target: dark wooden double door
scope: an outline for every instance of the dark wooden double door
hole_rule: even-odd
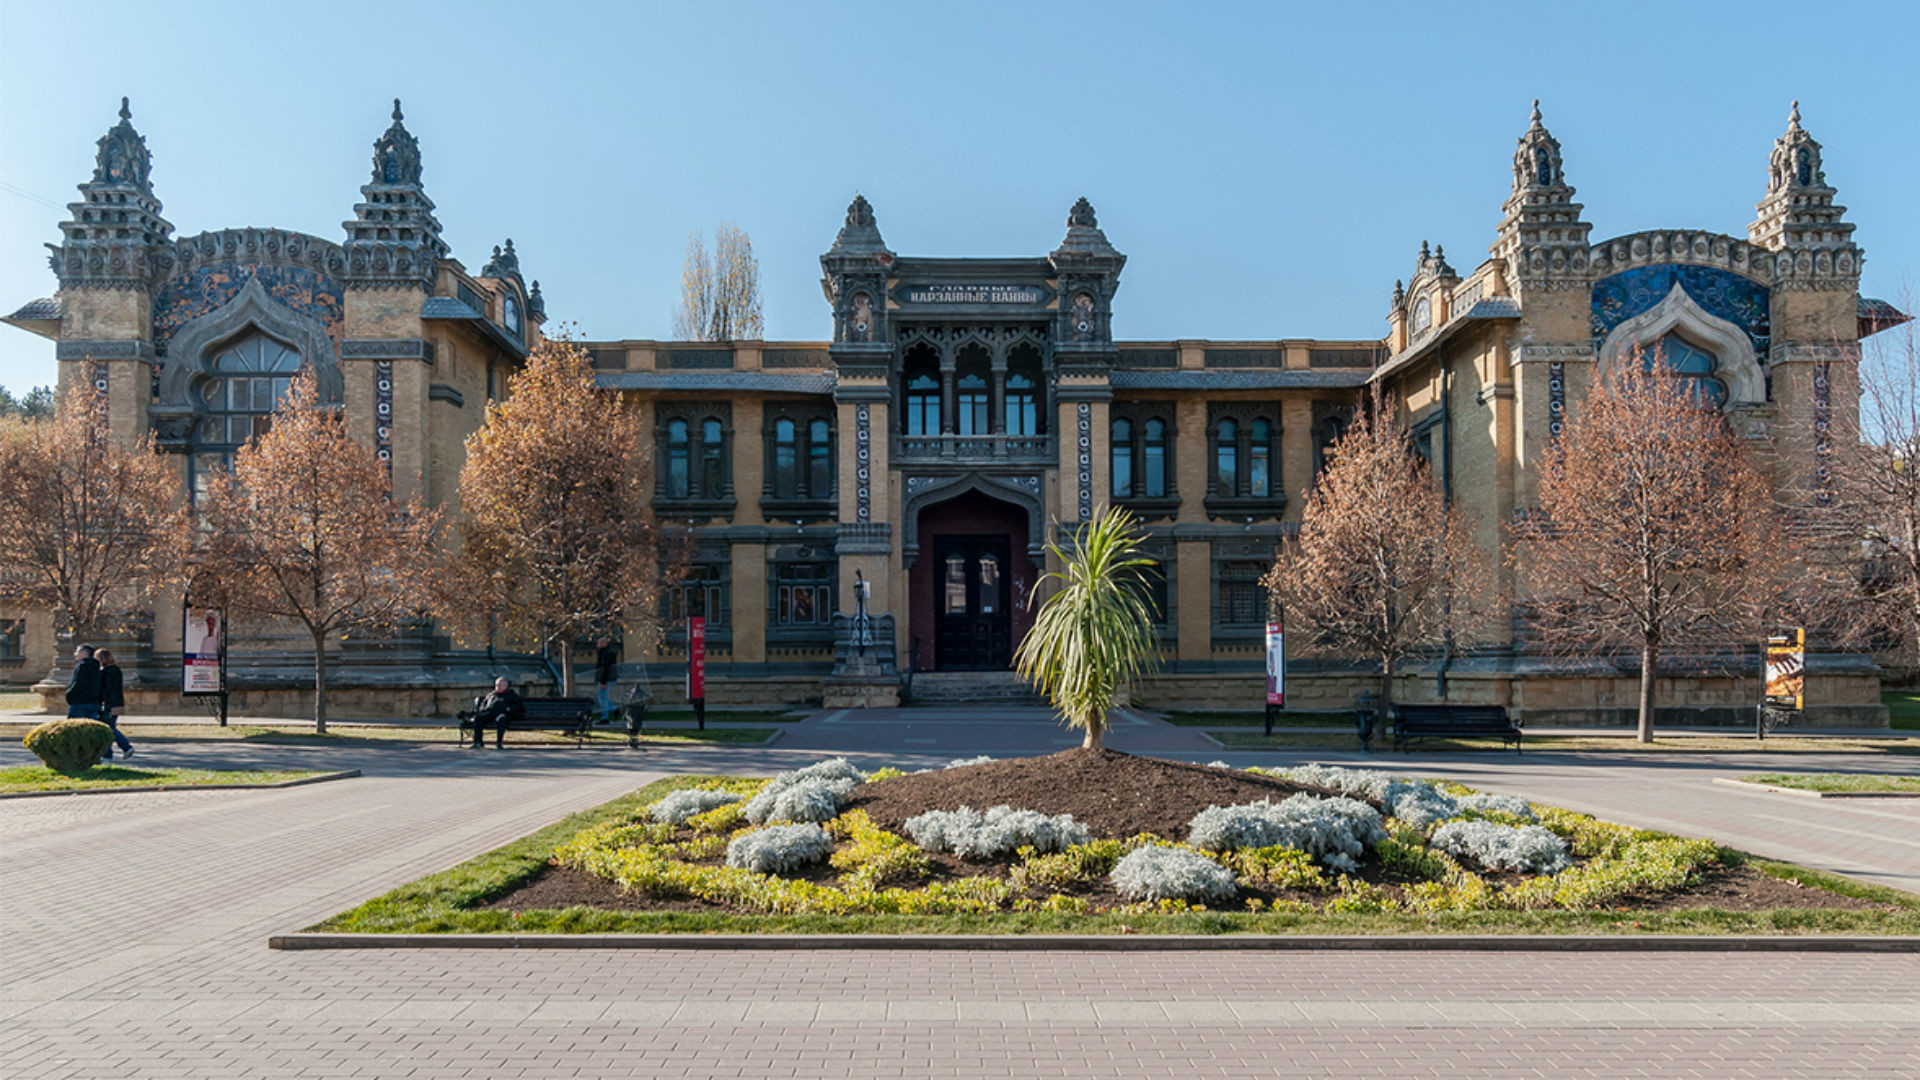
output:
[[[1009,572],[1010,542],[1005,535],[947,534],[933,539],[936,670],[1004,670],[1011,666],[1012,654]]]

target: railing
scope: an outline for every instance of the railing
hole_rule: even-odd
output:
[[[1052,435],[963,435],[945,434],[934,436],[897,436],[894,443],[893,456],[896,461],[926,461],[946,459],[1025,461],[1051,463],[1055,458],[1055,443]]]

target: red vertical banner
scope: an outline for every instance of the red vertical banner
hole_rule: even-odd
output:
[[[706,621],[704,617],[689,617],[687,637],[688,645],[687,692],[688,701],[704,700],[704,683],[706,654]]]
[[[1267,623],[1265,637],[1266,647],[1267,705],[1277,707],[1284,707],[1285,662],[1283,625],[1277,618]]]

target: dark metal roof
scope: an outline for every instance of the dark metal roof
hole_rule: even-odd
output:
[[[469,323],[503,349],[515,355],[525,357],[529,351],[525,343],[515,338],[457,297],[434,296],[426,298],[421,310],[421,319],[426,320],[463,321]]]
[[[1190,370],[1115,370],[1110,373],[1110,383],[1115,390],[1197,390],[1340,389],[1362,387],[1371,373],[1368,369],[1341,370],[1257,369],[1222,370],[1218,369]]]
[[[7,317],[7,321],[25,321],[56,320],[60,318],[58,298],[48,297],[32,300]]]
[[[766,392],[823,395],[832,395],[837,382],[833,372],[811,372],[791,374],[776,374],[764,372],[696,371],[600,372],[596,377],[597,385],[606,389],[737,393],[742,392]]]
[[[1909,321],[1914,317],[1910,314],[1902,312],[1891,303],[1873,298],[1857,297],[1858,337],[1863,338]]]

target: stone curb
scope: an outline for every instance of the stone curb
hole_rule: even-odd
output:
[[[1881,798],[1904,799],[1920,799],[1920,792],[1824,792],[1754,783],[1731,778],[1715,777],[1713,783],[1759,791],[1763,791],[1814,799]]]
[[[13,792],[0,793],[0,799],[10,799],[86,795],[113,795],[165,791],[254,790],[289,788],[361,776],[360,769],[351,769],[273,783],[168,784],[102,788]]]
[[[1360,936],[1306,935],[986,935],[516,934],[392,934],[294,933],[270,936],[267,945],[275,950],[429,949],[653,949],[783,951],[1163,952],[1167,951],[1532,952],[1743,952],[1920,953],[1920,936],[1701,936],[1394,935]]]

